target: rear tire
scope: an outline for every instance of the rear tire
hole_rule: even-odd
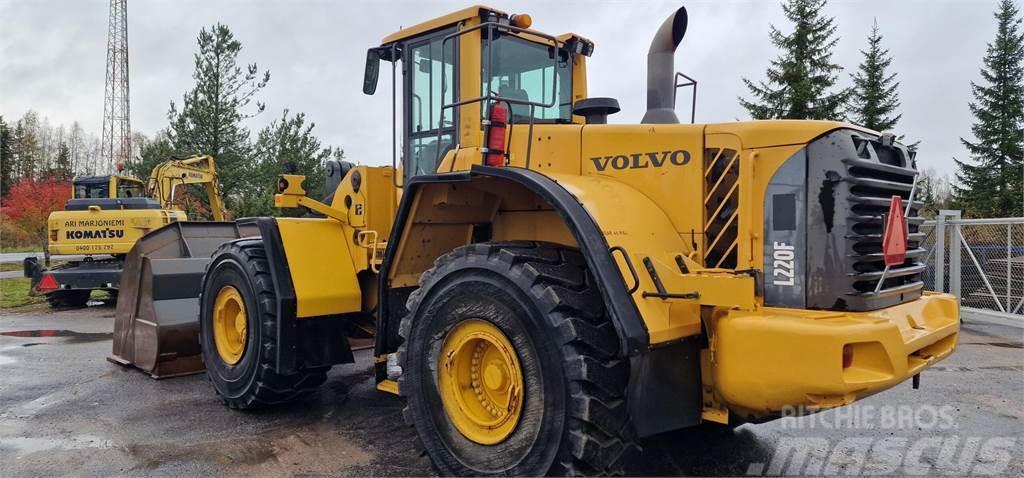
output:
[[[287,375],[277,373],[274,369],[277,350],[277,326],[279,318],[276,312],[277,296],[274,286],[265,249],[260,238],[234,240],[222,245],[215,252],[204,276],[200,301],[200,339],[203,361],[215,390],[227,406],[238,409],[250,409],[279,404],[296,399],[314,390],[325,381],[328,367],[309,369]],[[227,287],[234,287],[242,297],[246,316],[246,333],[241,357],[235,364],[227,363],[218,352],[213,330],[214,302],[220,291]]]
[[[51,308],[69,308],[73,307],[78,308],[86,306],[91,294],[91,290],[67,290],[52,292],[46,295],[46,300]]]
[[[440,475],[509,475],[513,476],[621,474],[625,452],[634,445],[634,435],[628,417],[625,393],[629,375],[629,361],[618,357],[618,336],[604,309],[603,300],[578,251],[553,244],[525,242],[473,244],[459,248],[437,260],[433,268],[421,275],[419,289],[412,293],[407,303],[409,314],[403,319],[399,333],[405,340],[398,353],[403,369],[399,389],[408,402],[403,417],[412,425]],[[457,326],[475,320],[495,325],[513,346],[523,377],[522,407],[516,427],[500,442],[488,445],[461,433],[445,408],[439,377],[452,361],[443,362],[440,351]]]

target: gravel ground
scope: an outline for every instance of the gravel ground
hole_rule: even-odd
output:
[[[357,352],[357,363],[334,368],[322,390],[309,400],[258,413],[232,411],[221,405],[203,375],[156,381],[139,372],[108,363],[103,359],[110,353],[113,307],[108,304],[81,309],[51,312],[43,306],[0,312],[0,476],[77,475],[100,476],[123,475],[340,476],[416,476],[432,474],[429,460],[414,450],[414,432],[401,422],[401,399],[374,391],[369,350]],[[1022,329],[970,322],[964,326],[960,347],[952,357],[922,374],[921,389],[912,391],[909,382],[837,411],[726,430],[674,432],[645,439],[628,464],[630,475],[706,475],[849,474],[870,473],[896,475],[984,472],[1005,462],[998,473],[1024,476],[1024,350]],[[840,449],[861,441],[873,445],[865,461]],[[896,426],[879,417],[908,410],[913,418]],[[780,451],[806,445],[806,460],[799,452],[777,465]],[[895,450],[875,445],[896,443]]]

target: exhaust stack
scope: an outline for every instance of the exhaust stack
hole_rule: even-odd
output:
[[[655,34],[648,53],[647,78],[647,110],[641,123],[665,124],[680,123],[674,111],[675,95],[675,80],[674,53],[684,36],[687,28],[688,18],[685,7],[680,7],[675,13],[668,17]]]

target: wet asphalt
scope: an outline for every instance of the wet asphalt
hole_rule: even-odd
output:
[[[250,476],[431,476],[430,461],[415,449],[414,432],[401,421],[402,400],[374,390],[370,351],[356,352],[358,363],[332,368],[328,382],[311,399],[271,410],[241,413],[222,406],[203,374],[157,381],[140,372],[106,362],[111,349],[113,305],[94,305],[86,309],[50,312],[44,305],[0,312],[0,476],[74,475],[79,476],[144,475],[150,476],[211,475]],[[909,382],[836,411],[723,430],[686,430],[646,438],[627,463],[629,475],[677,475],[700,476],[803,474],[953,475],[991,473],[1024,477],[1024,329],[981,323],[966,323],[956,354],[922,374],[921,388],[913,391]],[[843,446],[859,443],[870,447],[860,459]],[[806,455],[779,453],[804,446]]]

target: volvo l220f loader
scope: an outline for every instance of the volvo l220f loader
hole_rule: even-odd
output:
[[[586,65],[596,46],[578,34],[550,35],[531,28],[531,18],[476,6],[402,29],[368,51],[363,92],[374,94],[380,71],[390,70],[393,122],[379,126],[392,135],[392,167],[354,166],[333,181],[329,202],[306,196],[301,175],[282,174],[274,201],[278,207],[309,209],[313,218],[253,218],[237,223],[253,234],[224,243],[214,252],[202,280],[198,305],[201,356],[215,391],[229,407],[247,409],[288,401],[318,387],[331,365],[353,361],[349,336],[374,333],[377,388],[405,398],[405,415],[440,474],[477,475],[606,474],[620,472],[624,455],[638,437],[709,422],[725,425],[772,420],[791,408],[808,413],[846,405],[914,377],[955,350],[959,330],[957,301],[951,296],[923,291],[915,158],[893,135],[831,121],[750,121],[715,124],[680,124],[673,110],[675,81],[673,55],[687,28],[686,10],[680,9],[657,29],[648,53],[647,110],[640,124],[606,124],[618,101],[590,95]]]

